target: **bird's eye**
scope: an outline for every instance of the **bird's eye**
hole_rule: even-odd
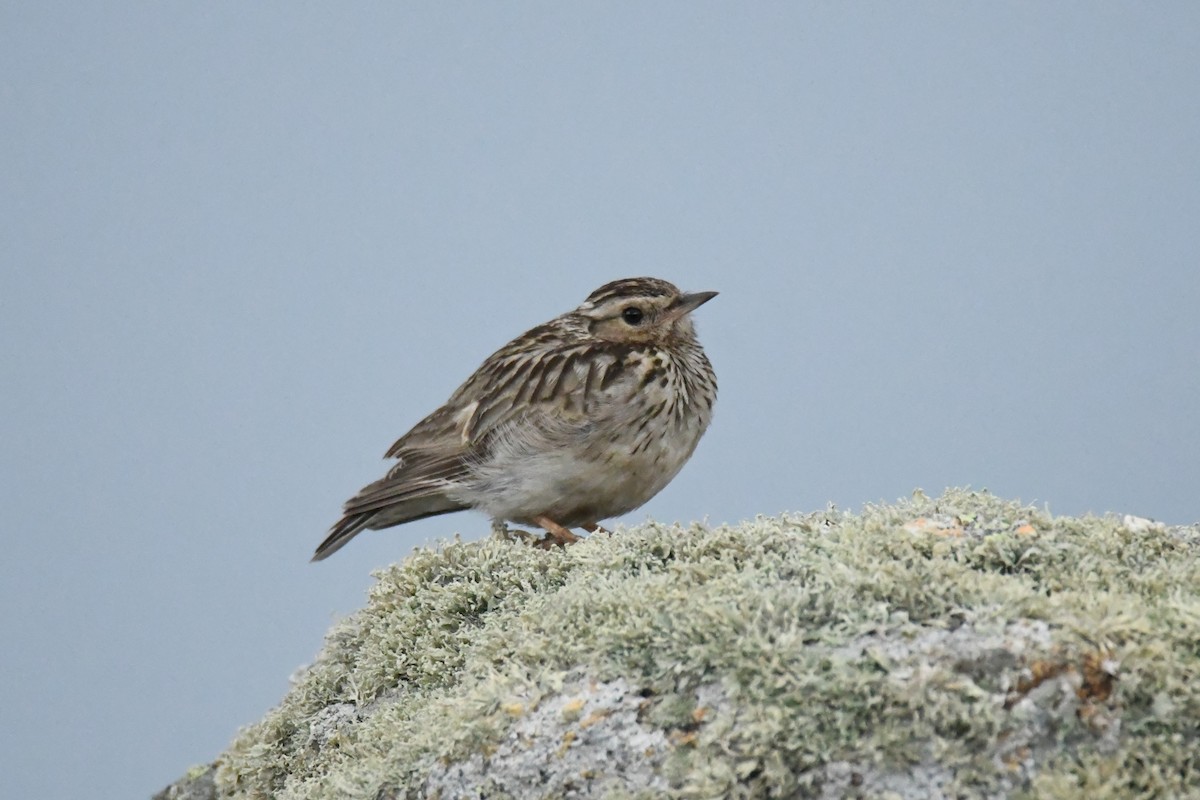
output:
[[[643,314],[642,310],[634,306],[629,306],[622,310],[621,314],[624,321],[629,325],[636,326],[642,322],[643,318]]]

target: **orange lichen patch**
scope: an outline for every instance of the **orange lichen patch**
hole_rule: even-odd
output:
[[[1043,683],[1061,676],[1068,676],[1075,687],[1075,695],[1082,703],[1076,714],[1086,722],[1098,713],[1099,705],[1108,700],[1114,694],[1118,672],[1118,665],[1109,651],[1090,651],[1082,655],[1078,665],[1063,658],[1039,659],[1029,665],[1029,676],[1021,678],[1005,702],[1005,708],[1010,708]]]
[[[1027,523],[1015,529],[1015,534],[1022,536],[1036,535],[1037,531],[1035,527]]]
[[[587,702],[582,698],[576,698],[565,703],[562,709],[562,714],[565,719],[572,720],[577,718]]]
[[[514,717],[521,717],[525,712],[525,708],[524,704],[517,702],[502,704],[501,708],[504,712]]]
[[[580,726],[584,728],[589,727],[612,715],[613,711],[610,709],[597,709],[580,722]]]
[[[1090,703],[1084,703],[1076,711],[1077,718],[1094,730],[1099,731],[1107,728],[1109,720],[1108,714],[1104,712],[1103,706]]]
[[[1025,685],[1018,684],[1018,691],[1028,692],[1050,679],[1058,676],[1072,669],[1071,664],[1061,661],[1040,659],[1033,662],[1030,666],[1031,677],[1024,681]]]
[[[1076,691],[1077,698],[1086,702],[1104,702],[1112,696],[1116,684],[1118,667],[1110,652],[1104,651],[1093,651],[1085,654],[1082,661],[1082,683]]]
[[[907,523],[902,527],[911,534],[929,533],[940,536],[947,536],[960,537],[964,535],[964,530],[961,524],[956,522],[933,520],[921,517]]]
[[[697,741],[697,734],[693,731],[675,730],[668,734],[668,739],[676,746],[694,746]]]
[[[692,711],[691,717],[694,723],[701,724],[709,712],[708,707],[700,706]]]
[[[562,742],[558,750],[558,754],[560,757],[564,755],[576,739],[576,732],[568,730],[564,735]]]
[[[1010,693],[1004,705],[1006,709],[1012,707],[1032,691],[1047,681],[1060,676],[1075,669],[1073,665],[1068,662],[1060,660],[1038,659],[1029,665],[1030,676],[1022,678],[1018,681],[1014,691]]]

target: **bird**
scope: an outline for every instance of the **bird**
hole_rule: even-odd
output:
[[[562,546],[580,539],[570,528],[604,532],[599,522],[640,508],[666,486],[690,458],[711,421],[718,386],[714,370],[697,338],[691,313],[718,294],[711,291],[684,293],[669,281],[648,277],[614,280],[596,289],[575,309],[528,330],[492,354],[438,409],[420,421],[386,451],[384,458],[397,460],[384,477],[367,485],[345,503],[342,516],[315,551],[312,561],[325,560],[363,530],[378,530],[437,515],[475,508],[491,517],[493,532],[508,535],[507,523],[540,527],[546,534],[535,542],[541,547]]]

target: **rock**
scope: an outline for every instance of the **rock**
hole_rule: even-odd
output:
[[[549,552],[497,538],[421,551],[380,572],[365,609],[333,628],[317,661],[299,673],[280,706],[238,736],[212,767],[165,790],[159,798],[359,798],[842,797],[1181,796],[1200,792],[1200,650],[1200,527],[1139,526],[1119,517],[1061,518],[983,493],[954,490],[852,515],[833,509],[717,527],[646,524]]]
[[[153,800],[214,800],[217,796],[217,788],[214,780],[216,771],[215,765],[205,765],[191,769],[189,773],[179,780],[153,796]]]

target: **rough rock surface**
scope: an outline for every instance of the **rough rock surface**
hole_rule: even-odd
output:
[[[681,797],[942,798],[1200,796],[1200,526],[1170,528],[1134,517],[1054,518],[1046,512],[976,492],[953,490],[934,500],[921,495],[893,506],[758,519],[731,527],[642,525],[549,553],[499,538],[420,551],[380,573],[365,609],[332,629],[324,650],[267,718],[241,732],[226,753],[156,796],[165,800],[221,798],[564,798]]]

